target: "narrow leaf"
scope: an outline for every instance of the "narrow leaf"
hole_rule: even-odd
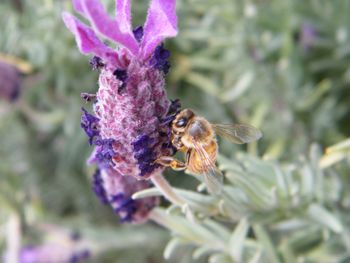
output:
[[[163,257],[167,260],[169,260],[179,246],[183,245],[187,245],[185,244],[189,243],[184,240],[179,238],[174,238],[170,240],[166,246],[163,253]]]
[[[132,195],[132,199],[137,200],[135,199],[140,199],[148,197],[159,196],[161,196],[161,192],[156,188],[150,188],[148,189],[142,190],[137,192]]]
[[[275,248],[275,246],[269,236],[269,235],[264,228],[260,225],[255,225],[253,226],[254,232],[258,240],[263,246],[266,252],[266,254],[269,260],[269,263],[282,263],[277,254],[277,252]]]
[[[227,91],[225,93],[221,94],[220,98],[221,98],[223,102],[227,102],[236,100],[238,98],[245,92],[246,92],[251,85],[252,82],[254,78],[254,75],[251,71],[244,73],[233,87],[232,87]]]
[[[192,253],[192,258],[195,260],[197,260],[204,256],[212,253],[213,252],[213,248],[211,248],[207,246],[202,246],[194,250],[193,255]]]
[[[244,241],[246,237],[249,227],[248,221],[244,218],[243,218],[236,227],[231,236],[229,242],[229,252],[234,261],[241,262],[243,251],[244,245]]]
[[[325,226],[330,229],[336,233],[340,233],[343,231],[343,227],[341,223],[333,214],[328,211],[323,207],[317,204],[313,204],[309,207],[308,212],[308,214],[311,219]]]
[[[217,254],[212,255],[209,259],[209,263],[232,263],[232,262],[229,257],[225,254],[220,253],[219,255],[219,253]]]

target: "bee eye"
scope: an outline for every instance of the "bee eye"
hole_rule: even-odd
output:
[[[187,124],[187,120],[183,118],[182,118],[176,122],[176,126],[179,127],[183,127]]]

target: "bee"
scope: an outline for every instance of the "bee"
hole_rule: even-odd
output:
[[[198,175],[202,175],[208,191],[213,194],[219,194],[222,188],[223,174],[215,165],[218,152],[218,146],[216,138],[216,134],[223,137],[236,144],[250,143],[261,138],[262,134],[260,130],[250,125],[244,124],[213,124],[209,122],[204,118],[196,115],[191,109],[182,109],[175,117],[171,125],[171,141],[174,147],[178,150],[185,153],[185,163],[170,156],[163,156],[154,161],[163,166],[172,168],[174,170],[186,170],[192,174]]]

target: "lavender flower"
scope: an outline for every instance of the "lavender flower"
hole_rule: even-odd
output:
[[[0,62],[0,98],[2,98],[10,102],[14,102],[18,97],[20,92],[21,82],[21,77],[19,71],[13,66],[9,64],[2,62]]]
[[[300,30],[299,37],[299,43],[304,50],[307,51],[311,48],[312,48],[315,43],[317,36],[317,32],[315,26],[309,23],[303,23]]]
[[[90,256],[90,251],[86,249],[76,249],[74,250],[70,247],[60,244],[48,244],[32,246],[23,247],[20,252],[19,259],[19,263],[74,263],[83,262],[87,260]]]
[[[174,37],[177,33],[177,20],[175,12],[175,0],[152,0],[149,9],[145,25],[132,30],[131,21],[130,0],[116,0],[116,19],[111,18],[98,0],[74,0],[73,5],[76,11],[90,21],[92,28],[87,26],[68,13],[63,13],[63,20],[70,31],[74,34],[80,51],[85,54],[93,54],[94,58],[90,62],[94,69],[100,68],[99,87],[94,105],[94,115],[84,110],[81,126],[88,135],[90,144],[95,144],[97,148],[94,158],[108,164],[121,175],[134,177],[140,179],[146,179],[155,174],[159,174],[163,169],[154,163],[155,159],[163,155],[172,154],[173,148],[169,146],[169,125],[163,121],[167,116],[170,104],[164,88],[164,75],[169,69],[169,52],[163,48],[162,41],[167,37]],[[120,48],[114,49],[107,46],[96,35],[100,35],[119,44]],[[109,154],[105,155],[101,153],[108,148]]]
[[[106,12],[102,4],[97,0],[73,0],[74,9],[89,21],[93,27],[87,26],[68,13],[63,12],[63,20],[70,31],[74,34],[79,50],[85,54],[91,54],[95,56],[89,61],[94,69],[100,69],[99,82],[99,88],[96,94],[81,94],[86,101],[94,100],[94,106],[92,114],[84,109],[81,121],[81,126],[89,138],[89,144],[96,146],[88,162],[98,164],[99,170],[94,174],[93,189],[103,203],[109,203],[121,217],[122,221],[142,222],[149,210],[157,204],[157,199],[146,199],[139,201],[132,201],[131,196],[134,192],[148,187],[148,182],[140,181],[160,174],[164,168],[153,162],[161,156],[174,154],[174,149],[170,142],[170,124],[173,117],[174,108],[178,109],[178,102],[172,104],[166,96],[164,76],[170,68],[169,60],[170,52],[165,49],[162,42],[166,37],[174,37],[177,33],[177,19],[175,11],[175,0],[151,0],[145,24],[133,30],[131,26],[131,8],[130,0],[116,0],[116,18],[111,18]],[[96,36],[101,36],[120,45],[115,49],[109,47]]]

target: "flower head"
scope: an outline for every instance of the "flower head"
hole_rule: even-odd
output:
[[[89,138],[89,143],[95,148],[88,162],[96,163],[99,169],[95,174],[93,180],[93,189],[101,201],[112,206],[115,212],[121,216],[122,221],[139,222],[143,221],[151,208],[157,204],[158,200],[153,198],[135,201],[131,199],[131,195],[136,191],[149,187],[149,183],[139,179],[147,179],[162,172],[163,168],[154,162],[160,156],[174,154],[174,149],[170,142],[170,124],[179,106],[178,101],[171,103],[166,96],[164,75],[169,71],[170,66],[169,61],[170,52],[165,49],[162,42],[168,37],[174,37],[177,33],[177,19],[175,11],[175,0],[151,0],[145,24],[134,29],[131,25],[131,11],[130,0],[116,0],[116,18],[111,18],[107,13],[99,0],[73,0],[74,9],[91,23],[91,28],[66,12],[63,13],[63,20],[70,31],[74,34],[79,49],[82,53],[94,55],[90,62],[92,68],[100,70],[98,91],[94,94],[82,93],[82,98],[87,101],[93,101],[93,113],[82,108],[81,126]],[[112,48],[106,45],[98,36],[102,37],[118,44],[118,48]]]
[[[162,155],[168,155],[173,153],[173,149],[169,143],[169,123],[163,121],[168,118],[170,103],[166,95],[164,76],[168,71],[170,66],[168,59],[171,53],[163,47],[162,40],[177,35],[177,20],[175,10],[175,0],[152,0],[148,12],[147,18],[144,26],[132,29],[131,22],[130,0],[116,0],[116,18],[111,18],[106,12],[102,4],[97,0],[73,0],[73,6],[77,12],[90,21],[92,27],[87,26],[68,13],[63,13],[63,20],[68,28],[75,36],[78,47],[82,53],[95,55],[90,62],[94,69],[100,69],[99,88],[93,97],[87,96],[84,92],[83,96],[87,101],[94,97],[94,113],[89,113],[84,108],[80,124],[89,138],[89,143],[96,146],[92,159],[97,160],[105,166],[109,166],[120,174],[126,176],[133,176],[139,179],[147,179],[163,169],[153,162]],[[96,36],[98,35],[117,43],[119,46],[116,50],[108,46]]]

